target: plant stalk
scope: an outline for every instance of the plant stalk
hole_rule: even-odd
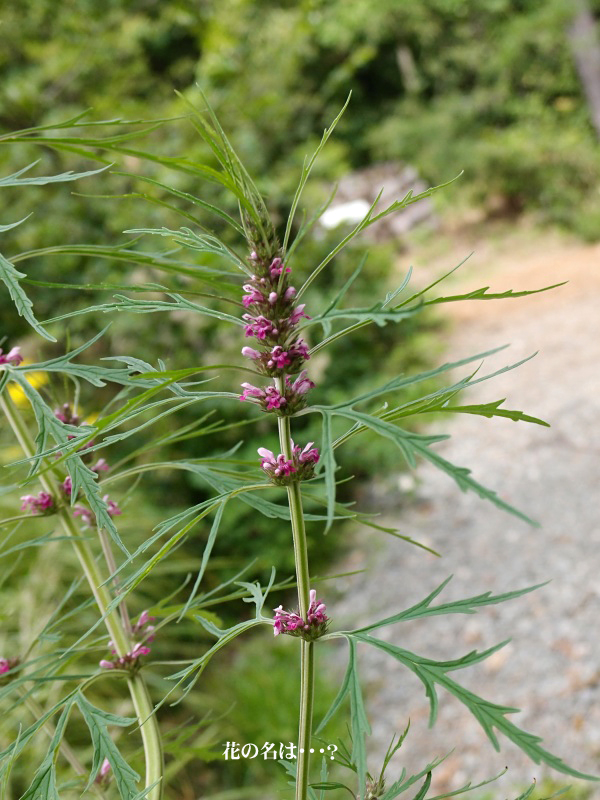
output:
[[[313,709],[314,699],[314,643],[301,640],[301,678],[296,793],[296,800],[306,800],[308,792]],[[307,543],[300,485],[297,481],[290,484],[287,488],[293,538],[299,609],[300,617],[306,619],[309,606],[310,578],[308,563]],[[278,424],[281,450],[286,459],[291,459],[292,453],[290,417],[279,417]],[[283,379],[276,379],[277,388],[282,391]]]
[[[88,542],[82,535],[67,508],[58,506],[57,515],[65,532],[70,539],[113,643],[114,647],[120,657],[126,655],[131,649],[130,633],[124,628],[117,612],[106,613],[112,599]],[[143,678],[140,673],[134,673],[128,679],[127,683],[140,729],[144,750],[146,767],[145,788],[157,784],[147,795],[148,800],[161,800],[162,794],[163,760],[162,745],[157,721],[153,712],[153,707]],[[6,390],[0,397],[0,406],[5,414],[26,457],[30,458],[35,455],[35,447],[27,427],[18,409]],[[51,470],[38,476],[43,489],[55,498],[59,498],[59,490]]]

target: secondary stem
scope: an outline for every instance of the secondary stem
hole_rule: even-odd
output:
[[[310,756],[314,694],[314,643],[301,640],[301,679],[296,794],[296,800],[306,800],[308,792]],[[307,542],[300,486],[299,482],[293,482],[287,488],[292,529],[300,616],[306,620],[309,606],[310,578],[308,563]],[[287,460],[291,459],[292,453],[290,417],[279,417],[278,424],[281,450]],[[275,379],[277,388],[282,391],[284,379]]]
[[[57,510],[57,515],[65,532],[71,541],[118,655],[125,656],[131,648],[129,633],[121,623],[118,614],[114,611],[106,614],[112,599],[88,542],[81,534],[67,508],[60,506]],[[146,788],[156,784],[147,796],[148,800],[161,800],[162,794],[163,761],[162,746],[158,725],[144,680],[139,672],[128,677],[128,686],[141,732],[146,764]],[[26,456],[30,458],[35,455],[35,446],[18,409],[6,390],[0,397],[0,406],[4,412]],[[43,489],[55,498],[59,498],[59,490],[51,470],[38,475]]]

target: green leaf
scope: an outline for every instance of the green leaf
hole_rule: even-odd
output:
[[[430,725],[435,721],[437,705],[436,685],[440,686],[455,696],[470,711],[480,724],[496,750],[500,749],[495,730],[503,734],[521,749],[535,763],[543,762],[557,771],[587,780],[599,780],[597,777],[579,772],[566,764],[559,758],[540,746],[541,738],[519,728],[506,718],[508,714],[516,713],[519,709],[498,705],[486,700],[466,689],[448,676],[448,672],[471,666],[483,660],[507,643],[501,644],[482,652],[474,651],[454,661],[440,662],[423,658],[389,643],[374,638],[366,634],[349,634],[359,641],[365,642],[387,653],[410,669],[421,681],[425,687],[431,706]]]
[[[435,298],[431,300],[426,300],[424,305],[434,305],[444,303],[466,300],[486,300],[516,298],[527,296],[551,290],[567,284],[567,281],[532,290],[523,290],[519,291],[509,290],[502,292],[489,293],[489,287],[485,287],[462,294]]]
[[[111,763],[112,775],[122,800],[134,800],[139,794],[136,784],[140,776],[128,765],[112,740],[108,730],[108,725],[114,725],[122,727],[128,727],[135,723],[135,719],[123,717],[100,710],[87,701],[82,693],[78,692],[75,701],[84,718],[91,735],[94,752],[90,779],[86,788],[90,787],[97,775],[102,763],[105,758]]]
[[[342,634],[347,638],[349,646],[349,656],[347,669],[340,689],[330,708],[316,730],[317,734],[323,729],[339,708],[347,695],[350,700],[350,706],[352,742],[352,759],[357,769],[359,786],[364,786],[366,779],[366,752],[365,737],[370,735],[371,731],[363,701],[359,678],[355,642],[359,637]]]
[[[190,311],[231,323],[241,327],[245,323],[239,318],[217,310],[195,304],[180,295],[168,292],[163,286],[162,289],[174,302],[154,300],[140,300],[121,295],[115,295],[116,302],[102,304],[79,309],[56,316],[46,321],[47,324],[65,319],[99,311],[106,313],[114,311],[120,312],[127,311],[137,313],[144,313],[167,312],[179,310]]]
[[[47,800],[60,800],[56,784],[56,776],[55,765],[58,752],[64,733],[71,709],[75,698],[71,698],[66,704],[56,726],[55,731],[52,737],[47,754],[34,776],[33,780],[26,792],[22,795],[21,800],[39,800],[43,798]]]
[[[364,413],[348,409],[335,409],[332,413],[345,417],[354,421],[382,436],[391,440],[398,446],[409,465],[414,468],[418,456],[422,457],[447,474],[452,478],[462,491],[473,491],[480,497],[489,501],[499,508],[515,516],[533,526],[538,526],[538,523],[516,508],[500,498],[493,490],[487,488],[471,477],[471,472],[468,468],[458,466],[447,460],[431,449],[431,445],[450,437],[446,435],[437,436],[433,435],[428,436],[411,433],[380,418]]]
[[[181,613],[180,618],[188,611],[196,595],[205,572],[219,529],[222,517],[227,502],[225,499],[218,507],[203,553],[201,563],[194,586],[186,603]]]
[[[536,417],[528,415],[520,411],[499,408],[505,402],[505,398],[498,401],[475,405],[451,406],[444,406],[439,410],[455,413],[464,413],[483,416],[489,418],[496,416],[508,418],[514,421],[523,421],[548,427],[550,427],[549,423]]]
[[[355,227],[322,261],[314,270],[298,292],[297,296],[298,300],[328,263],[357,235],[363,230],[383,218],[423,199],[448,186],[460,177],[461,172],[458,176],[442,184],[432,187],[417,195],[413,195],[412,189],[400,200],[394,202],[381,212],[377,214],[374,213],[381,197],[382,191],[380,192],[364,217]]]
[[[335,479],[336,465],[334,449],[332,443],[331,415],[326,413],[322,413],[322,432],[321,461],[324,472],[325,480],[325,486],[327,501],[327,518],[325,532],[329,530],[333,522],[334,518],[336,499],[336,486]]]
[[[78,173],[70,171],[55,176],[35,177],[21,178],[20,176],[38,164],[39,160],[4,178],[0,178],[0,187],[28,185],[45,185],[51,183],[71,181],[97,174],[107,169],[109,167],[104,167],[94,170]]]
[[[324,130],[321,140],[317,148],[313,154],[309,159],[304,161],[299,184],[295,192],[290,208],[284,236],[282,250],[284,259],[286,253],[294,218],[300,198],[315,162],[338,123],[346,109],[351,99],[351,92],[350,92],[342,108],[329,127]]]
[[[0,279],[6,286],[20,316],[22,316],[36,332],[44,338],[55,343],[56,339],[46,331],[37,320],[32,311],[33,305],[20,285],[19,280],[27,276],[19,271],[0,253]]]
[[[0,232],[5,232],[9,230],[13,229],[21,224],[31,217],[32,211],[30,214],[18,221],[4,225],[0,225]]]
[[[184,226],[176,231],[164,227],[159,229],[142,228],[125,230],[124,233],[160,235],[172,239],[177,243],[199,252],[207,252],[225,259],[239,268],[247,274],[251,274],[249,269],[240,257],[217,237],[211,234],[199,234]]]
[[[424,800],[424,799],[431,784],[432,774],[431,772],[428,772],[425,780],[423,785],[414,797],[413,800]]]
[[[134,173],[114,171],[115,174],[131,178],[152,184],[177,197],[193,204],[221,218],[235,229],[239,234],[244,235],[243,229],[235,219],[219,208],[195,196],[190,193],[178,190],[164,183],[146,176]]]
[[[53,256],[74,255],[91,256],[129,264],[142,264],[164,272],[185,275],[195,280],[214,285],[222,291],[228,291],[237,297],[239,293],[239,288],[216,277],[231,275],[237,279],[237,273],[227,273],[223,271],[191,263],[185,264],[178,260],[166,257],[172,254],[174,250],[169,250],[166,254],[160,253],[150,253],[131,249],[131,245],[139,240],[134,239],[129,242],[112,247],[99,245],[68,245],[40,248],[19,253],[12,259],[15,264],[23,261],[37,258],[41,256]],[[73,287],[69,284],[51,284],[28,279],[23,282],[33,285],[64,287]],[[89,284],[75,284],[79,288],[99,288]]]
[[[475,614],[480,607],[497,604],[520,597],[548,584],[546,583],[538,584],[520,590],[516,590],[497,595],[493,595],[491,591],[467,598],[438,605],[431,606],[432,601],[438,596],[449,583],[452,578],[451,575],[423,600],[406,610],[385,618],[379,621],[357,629],[351,633],[365,633],[401,621],[406,621],[424,617],[458,613],[465,614]]]

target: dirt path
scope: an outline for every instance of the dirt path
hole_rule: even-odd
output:
[[[465,402],[507,399],[506,407],[523,410],[551,422],[551,428],[463,415],[445,428],[453,436],[438,451],[454,463],[471,468],[475,478],[542,524],[535,529],[471,494],[462,494],[449,478],[428,466],[421,466],[409,510],[387,519],[403,532],[429,544],[444,556],[440,560],[397,541],[360,535],[358,548],[349,559],[351,567],[368,562],[369,576],[347,580],[342,624],[362,624],[416,603],[451,574],[455,576],[442,597],[456,599],[491,590],[498,593],[551,580],[549,585],[520,599],[484,609],[476,615],[446,616],[399,624],[380,631],[380,637],[426,657],[452,659],[512,637],[512,642],[480,665],[451,676],[491,701],[523,709],[510,720],[543,738],[545,747],[579,770],[600,774],[600,289],[600,246],[584,245],[553,234],[533,237],[518,232],[512,239],[474,243],[477,252],[444,291],[491,285],[494,290],[532,288],[568,280],[568,285],[552,292],[514,300],[463,303],[447,307],[454,321],[446,358],[453,360],[509,343],[510,348],[486,361],[486,373],[540,351],[528,364],[472,389]],[[455,699],[440,689],[440,713],[434,730],[427,729],[428,706],[422,686],[409,672],[378,651],[360,652],[361,670],[369,688],[374,750],[384,750],[393,732],[402,730],[410,716],[411,733],[394,763],[414,773],[435,756],[454,751],[435,772],[437,791],[448,791],[470,780],[481,781],[509,766],[508,774],[492,786],[469,797],[515,798],[512,788],[549,775],[564,785],[572,780],[531,762],[500,735],[501,753],[496,753],[479,726]],[[428,271],[452,264],[452,256],[441,252]],[[407,503],[399,484],[398,501]]]

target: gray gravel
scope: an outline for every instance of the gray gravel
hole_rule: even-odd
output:
[[[424,597],[451,573],[455,576],[441,598],[456,599],[491,590],[499,593],[551,580],[550,584],[520,599],[482,609],[477,615],[453,615],[399,624],[379,631],[379,636],[423,656],[450,659],[512,637],[511,643],[480,665],[451,675],[486,699],[523,709],[510,720],[543,738],[545,747],[579,770],[600,775],[600,581],[600,379],[599,248],[588,248],[586,257],[555,254],[497,282],[504,289],[519,284],[531,287],[571,277],[569,287],[522,300],[471,303],[468,311],[458,310],[447,355],[452,360],[511,342],[511,348],[486,361],[487,372],[540,350],[536,358],[518,369],[473,389],[462,402],[492,401],[507,396],[506,407],[520,409],[550,421],[552,428],[462,415],[447,422],[452,438],[437,447],[445,458],[472,469],[475,478],[542,524],[535,529],[471,494],[463,494],[449,478],[428,465],[419,468],[413,491],[408,490],[406,475],[387,486],[387,505],[404,510],[388,511],[384,521],[442,553],[440,560],[395,539],[360,532],[344,568],[368,567],[368,574],[345,580],[341,602],[336,603],[336,625],[355,627],[409,606]],[[495,752],[478,724],[455,699],[440,689],[440,711],[435,728],[428,730],[428,706],[422,686],[411,674],[380,651],[360,650],[361,672],[367,688],[373,733],[369,765],[375,770],[393,732],[402,730],[410,717],[412,731],[393,764],[416,771],[434,757],[455,749],[435,773],[437,791],[448,791],[470,780],[480,781],[508,767],[508,774],[487,790],[493,798],[516,797],[512,789],[548,775],[566,784],[573,781],[530,761],[502,736],[500,753]],[[482,285],[476,277],[469,287]],[[482,797],[484,789],[469,796]]]

